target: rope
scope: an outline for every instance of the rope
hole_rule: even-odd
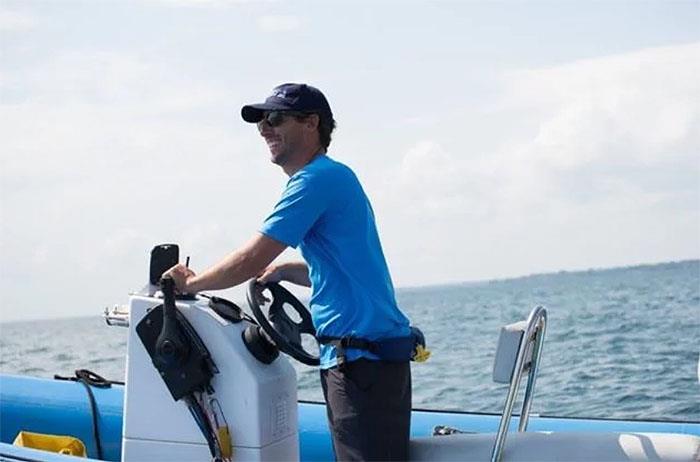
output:
[[[97,452],[97,458],[103,460],[103,454],[97,416],[98,418],[98,410],[91,386],[99,388],[110,388],[112,384],[125,384],[122,382],[108,380],[93,372],[86,369],[80,369],[75,371],[75,377],[65,377],[55,374],[53,379],[61,380],[76,381],[82,383],[88,394],[90,404],[92,423],[92,430]]]

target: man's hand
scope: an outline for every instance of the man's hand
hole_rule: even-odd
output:
[[[311,282],[309,279],[309,273],[308,266],[303,262],[286,262],[288,263],[272,264],[268,265],[256,278],[257,282],[261,284],[271,283],[277,283],[283,281],[288,281],[306,287],[311,287]],[[256,301],[260,304],[271,301],[263,295],[263,290],[259,288],[256,295]]]
[[[258,283],[265,284],[269,282],[279,282],[283,280],[283,276],[282,267],[278,265],[273,264],[264,269],[262,273],[256,278]]]
[[[283,280],[283,275],[281,265],[272,264],[267,267],[257,276],[256,280],[259,284],[276,283]],[[260,286],[256,287],[255,297],[258,304],[263,305],[268,302],[271,300],[263,294],[264,288]]]
[[[164,274],[163,272],[163,277],[168,276],[172,277],[172,278],[175,283],[176,288],[179,293],[191,293],[188,289],[188,281],[197,275],[194,272],[183,264],[178,264],[167,270]]]
[[[309,270],[307,264],[302,261],[297,262],[289,262],[277,264],[271,264],[260,273],[257,278],[257,281],[261,283],[287,281],[306,287],[311,287],[311,282],[309,278]]]

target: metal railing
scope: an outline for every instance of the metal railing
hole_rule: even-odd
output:
[[[506,401],[491,455],[491,462],[499,462],[502,456],[508,429],[512,415],[513,407],[523,373],[529,371],[528,379],[519,420],[519,431],[524,432],[527,428],[538,369],[546,328],[547,318],[546,309],[539,305],[529,314],[526,327],[521,338],[517,356],[514,366]],[[533,348],[530,362],[526,362],[526,357],[529,348]]]

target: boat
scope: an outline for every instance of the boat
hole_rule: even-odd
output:
[[[108,325],[128,328],[125,384],[110,382],[89,371],[78,371],[70,381],[0,374],[0,461],[55,461],[234,460],[325,461],[334,459],[324,404],[297,400],[296,376],[291,359],[314,365],[319,359],[302,341],[302,335],[314,335],[310,316],[304,305],[281,285],[248,283],[248,301],[252,316],[230,301],[205,294],[176,294],[172,280],[160,276],[178,260],[177,245],[165,244],[152,249],[149,282],[143,289],[130,295],[126,309],[114,309],[104,314]],[[493,374],[494,382],[509,384],[502,414],[413,409],[411,419],[410,461],[660,461],[700,461],[700,422],[684,422],[553,417],[530,414],[547,326],[547,309],[537,305],[525,319],[503,327],[498,335]],[[258,294],[265,289],[271,300],[266,304]],[[514,411],[519,392],[523,395],[519,412]]]

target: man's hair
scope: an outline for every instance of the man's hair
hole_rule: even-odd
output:
[[[331,142],[331,135],[333,131],[336,127],[336,123],[334,119],[330,117],[330,119],[319,116],[319,124],[318,128],[320,141],[326,151]]]
[[[336,127],[336,121],[332,118],[328,118],[324,117],[320,114],[316,113],[312,113],[307,115],[296,118],[301,121],[311,115],[316,114],[319,119],[318,129],[320,142],[323,148],[327,150],[331,142],[331,135],[333,131]]]

